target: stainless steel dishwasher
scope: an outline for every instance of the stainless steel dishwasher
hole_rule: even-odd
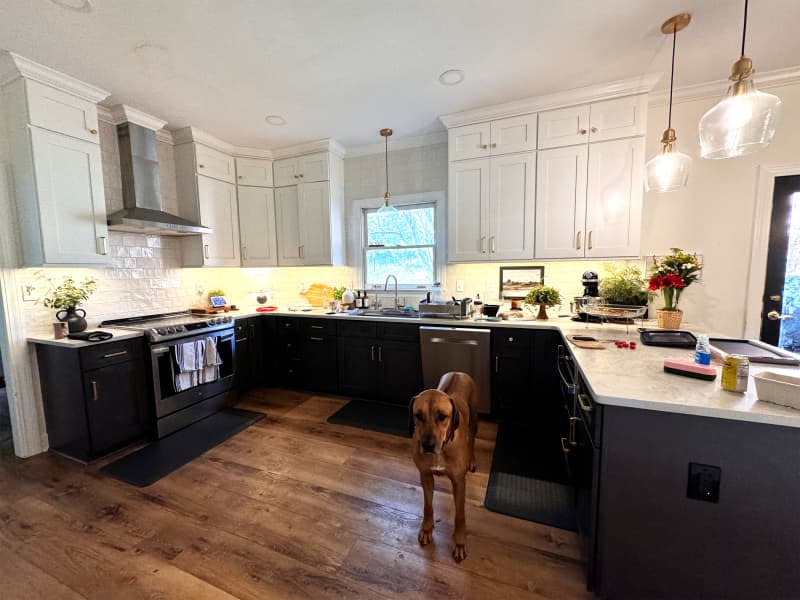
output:
[[[488,414],[491,410],[490,383],[490,329],[457,327],[421,326],[420,331],[421,355],[423,374],[423,382],[426,389],[436,388],[442,375],[450,371],[459,371],[469,374],[476,382],[479,394],[478,412]]]

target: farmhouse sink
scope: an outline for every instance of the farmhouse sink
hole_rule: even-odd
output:
[[[383,308],[381,309],[356,309],[347,313],[348,315],[355,316],[384,317],[418,318],[419,314],[418,311],[406,312],[401,309]]]

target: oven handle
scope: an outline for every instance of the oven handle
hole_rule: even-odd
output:
[[[169,352],[171,347],[173,347],[178,344],[173,344],[166,346],[158,346],[152,347],[150,351],[152,355],[158,355],[163,354]],[[217,342],[224,342],[233,339],[234,335],[233,332],[229,334],[224,336],[210,336],[213,337],[217,337]]]
[[[151,348],[151,354],[156,355],[164,354],[169,352],[169,348],[168,346],[164,346],[162,347],[155,347]]]
[[[560,378],[567,389],[568,394],[574,395],[576,391],[576,386],[574,382],[569,380],[562,369],[562,365],[567,359],[563,346],[559,345],[558,349],[557,364],[557,370]]]

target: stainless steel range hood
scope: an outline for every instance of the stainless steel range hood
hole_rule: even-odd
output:
[[[123,194],[123,209],[108,216],[108,230],[156,235],[183,236],[213,233],[210,228],[164,211],[161,195],[155,131],[128,121],[117,125]]]

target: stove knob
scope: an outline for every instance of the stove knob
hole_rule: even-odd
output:
[[[209,319],[209,323],[210,325],[214,325],[218,323],[218,318],[214,317],[213,317]]]
[[[169,326],[171,327],[167,327],[167,332],[171,334],[174,334],[176,331],[175,327]]]
[[[165,335],[167,334],[167,330],[164,328],[158,328],[157,333],[161,335]]]
[[[176,331],[181,332],[187,331],[186,330],[185,326],[181,325],[180,325],[176,327]]]
[[[223,323],[227,323],[232,321],[232,317],[228,316],[224,316],[222,320],[223,320]]]

